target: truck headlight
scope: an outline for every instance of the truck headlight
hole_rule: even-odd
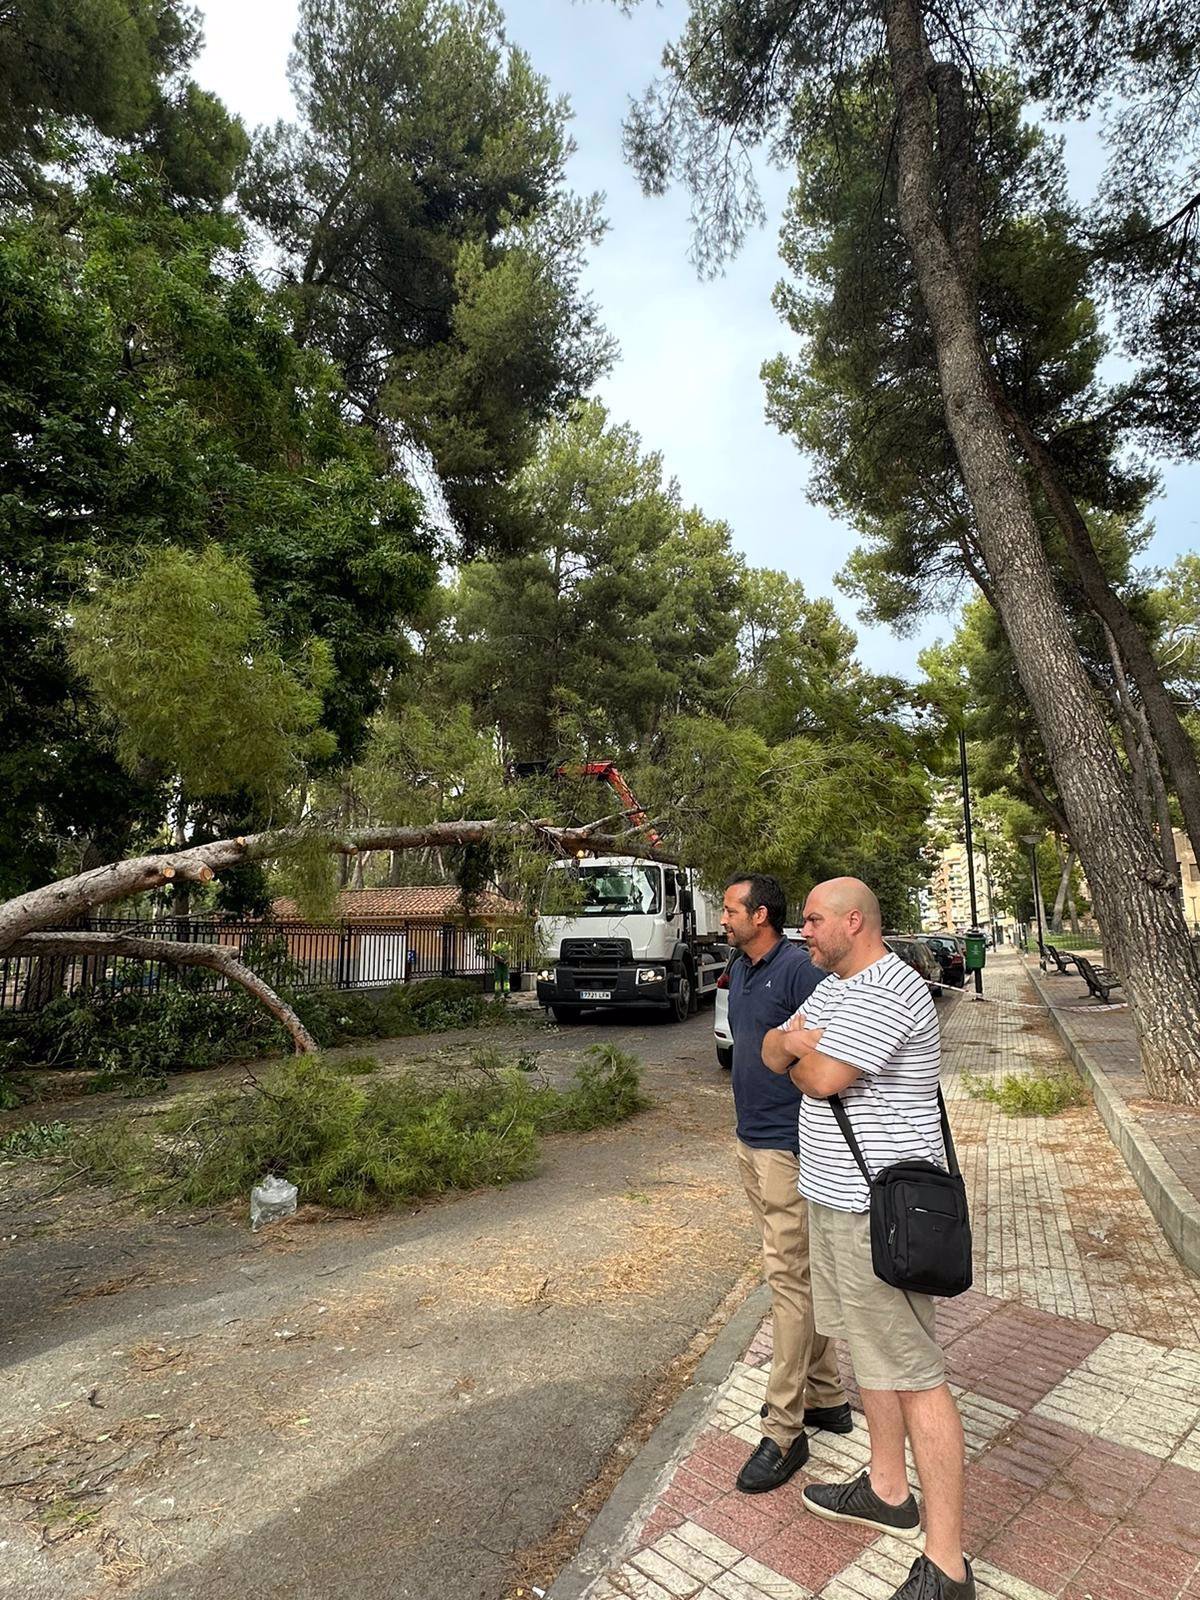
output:
[[[636,984],[641,985],[663,982],[664,975],[661,969],[650,967],[638,967],[636,975]]]
[[[536,981],[540,983],[549,983],[554,981],[555,977],[554,969],[545,968],[538,971],[536,977]]]

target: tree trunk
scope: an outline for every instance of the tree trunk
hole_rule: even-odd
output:
[[[927,49],[919,0],[886,0],[885,17],[896,102],[899,215],[933,333],[946,418],[979,530],[980,544],[1023,686],[1035,714],[1077,851],[1093,891],[1112,965],[1122,973],[1140,1041],[1150,1093],[1169,1101],[1200,1102],[1200,968],[1168,876],[1139,816],[1128,778],[1119,764],[1061,606],[1030,503],[996,398],[972,298],[940,220],[932,112],[925,66]]]
[[[251,861],[276,859],[313,842],[314,832],[308,829],[286,829],[195,845],[184,851],[132,858],[72,876],[0,903],[0,955],[36,931],[80,918],[98,906],[112,904],[161,887],[184,875],[192,882],[208,882],[222,872]],[[487,841],[535,844],[558,856],[572,856],[579,850],[630,855],[669,863],[670,853],[630,833],[616,835],[591,827],[557,827],[545,819],[511,821],[461,820],[410,827],[377,826],[345,836],[327,836],[327,849],[345,855],[361,850],[444,848]]]
[[[1064,909],[1074,863],[1075,852],[1073,846],[1069,847],[1064,856],[1060,840],[1056,837],[1055,842],[1060,864],[1060,880],[1050,920],[1051,930],[1061,933]]]
[[[188,936],[188,923],[190,918],[191,902],[190,882],[185,878],[172,880],[171,913],[177,924],[177,937],[185,940]],[[177,795],[172,828],[172,841],[176,850],[186,849],[186,802],[181,789]]]
[[[1180,877],[1168,797],[1159,764],[1159,758],[1144,709],[1133,697],[1117,641],[1107,623],[1101,622],[1113,667],[1119,720],[1128,756],[1143,799],[1142,810],[1149,828],[1157,822],[1160,853],[1165,869],[1179,886]]]
[[[1078,910],[1073,882],[1068,881],[1068,913],[1071,931],[1075,935],[1080,934],[1080,926]]]
[[[1087,602],[1111,634],[1135,681],[1157,746],[1166,762],[1194,852],[1200,844],[1200,769],[1194,744],[1163,681],[1161,673],[1142,630],[1112,586],[1097,555],[1087,524],[1069,491],[1061,481],[1047,448],[1022,418],[1006,401],[1003,406],[1023,449],[1037,473],[1051,511],[1065,537]]]

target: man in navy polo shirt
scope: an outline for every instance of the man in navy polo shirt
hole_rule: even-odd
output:
[[[798,1127],[801,1096],[787,1077],[770,1071],[762,1062],[763,1039],[803,1005],[825,974],[814,966],[806,952],[783,937],[787,900],[779,880],[766,874],[744,874],[731,879],[725,890],[722,924],[728,941],[741,953],[729,973],[729,1018],[733,1041],[732,1083],[737,1117],[737,1154],[742,1180],[762,1233],[764,1273],[772,1295],[773,1355],[763,1414],[763,1438],[738,1475],[737,1487],[747,1493],[765,1492],[787,1481],[809,1458],[804,1424],[844,1434],[852,1430],[852,1418],[839,1377],[834,1343],[815,1332],[811,1294],[807,1206],[798,1189]]]

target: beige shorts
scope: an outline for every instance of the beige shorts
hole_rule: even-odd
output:
[[[935,1305],[932,1297],[899,1290],[881,1281],[873,1272],[868,1214],[836,1210],[809,1201],[812,1290],[816,1327],[823,1336],[846,1340],[858,1387],[883,1390],[930,1390],[945,1382],[944,1357],[935,1340]]]

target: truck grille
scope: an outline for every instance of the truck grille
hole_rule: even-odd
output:
[[[620,938],[598,938],[594,939],[569,939],[562,941],[560,959],[565,962],[590,964],[599,962],[609,964],[615,961],[632,960],[631,940]]]

